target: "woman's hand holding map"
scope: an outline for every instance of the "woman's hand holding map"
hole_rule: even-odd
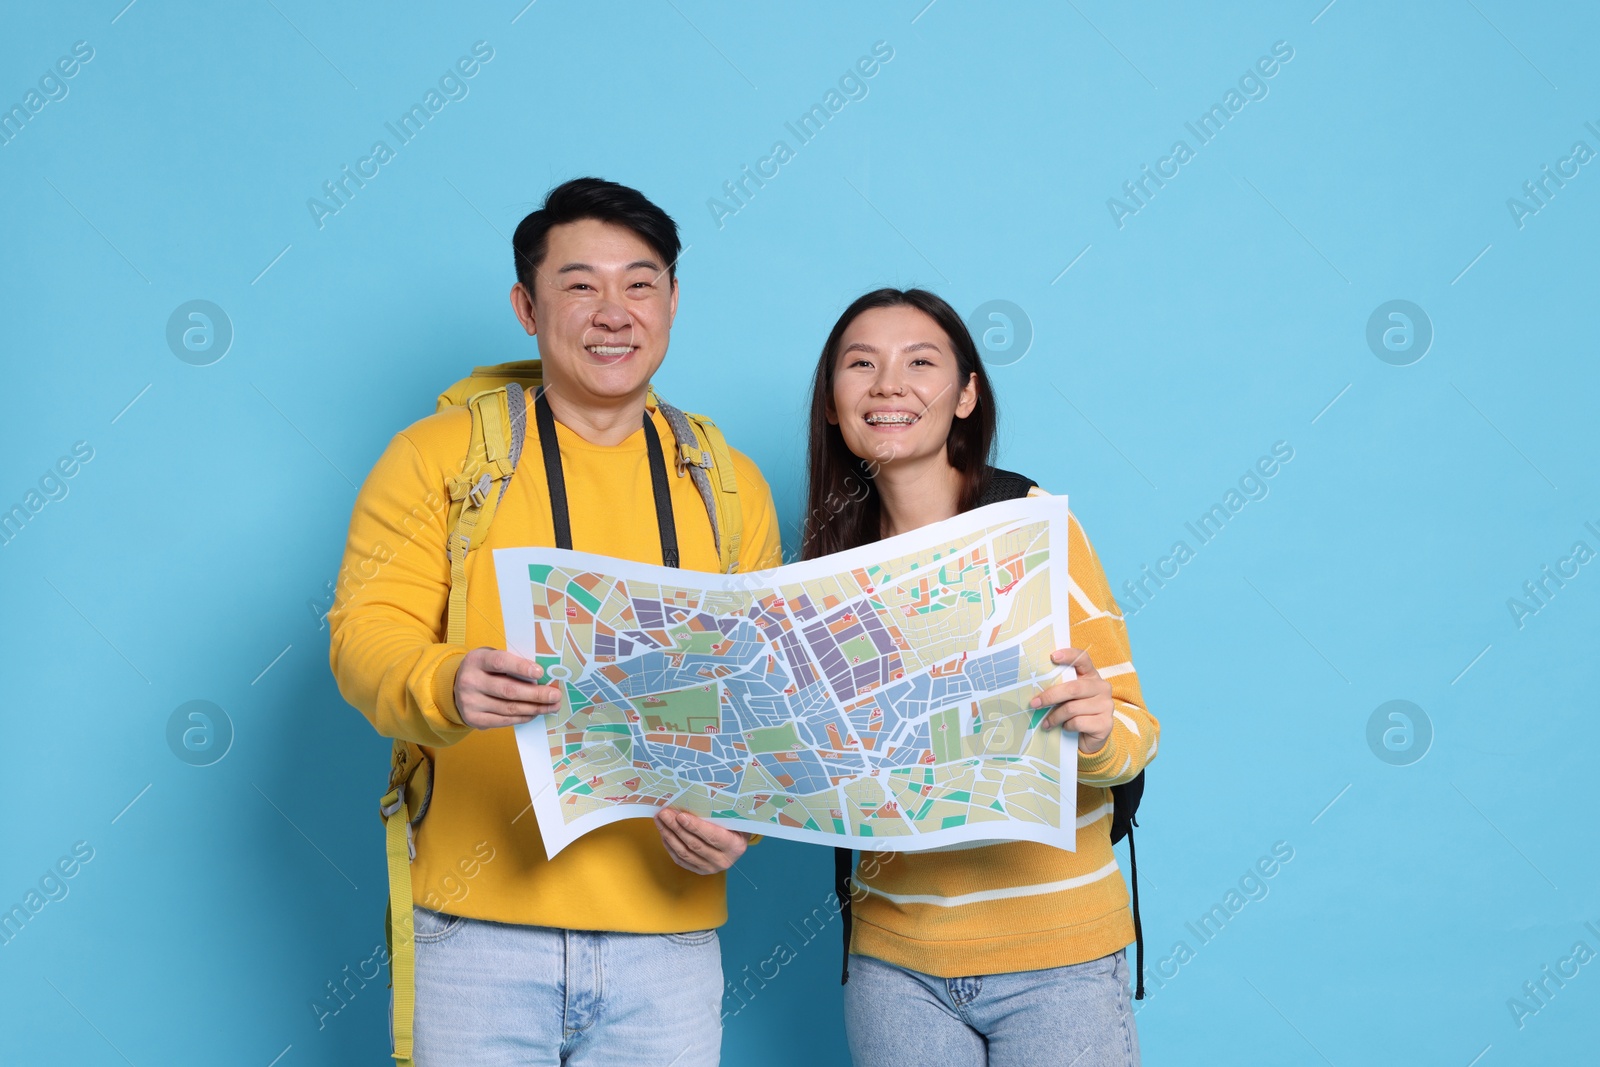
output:
[[[1088,651],[1065,647],[1051,654],[1052,663],[1067,665],[1076,672],[1076,677],[1045,689],[1031,701],[1030,707],[1056,706],[1041,723],[1042,728],[1064,727],[1079,732],[1078,748],[1086,755],[1098,752],[1110,735],[1114,721],[1111,684],[1101,677]]]

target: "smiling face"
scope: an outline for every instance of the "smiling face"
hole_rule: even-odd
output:
[[[835,360],[828,421],[838,426],[846,446],[857,457],[884,467],[893,464],[925,462],[936,457],[947,461],[946,444],[954,419],[969,416],[979,401],[976,374],[962,375],[949,337],[930,315],[908,305],[869,309],[858,316],[841,335]]]
[[[536,336],[545,379],[551,391],[567,403],[587,407],[607,407],[642,396],[665,356],[678,299],[676,280],[667,274],[667,265],[643,238],[624,226],[592,219],[582,219],[552,227],[548,233],[545,258],[537,269],[532,294],[520,283],[512,289],[512,304],[527,333]]]

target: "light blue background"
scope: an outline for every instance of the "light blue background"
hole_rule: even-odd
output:
[[[1,152],[5,406],[0,425],[0,507],[9,508],[78,440],[95,456],[0,552],[6,760],[0,908],[16,903],[77,840],[95,856],[0,952],[1,1060],[30,1064],[387,1063],[382,978],[319,1029],[310,1003],[381,940],[385,885],[377,807],[388,747],[336,694],[315,610],[335,572],[354,491],[388,439],[470,366],[534,354],[508,309],[511,229],[556,181],[593,173],[641,187],[682,225],[682,311],[659,385],[669,399],[711,414],[768,475],[793,542],[806,379],[836,313],[867,287],[926,284],[967,312],[992,298],[1022,306],[1035,333],[1027,356],[997,370],[1004,463],[1071,497],[1115,586],[1141,575],[1278,440],[1295,456],[1129,623],[1136,663],[1163,735],[1139,830],[1152,994],[1137,1016],[1148,1064],[1544,1064],[1592,1059],[1600,1028],[1600,962],[1590,963],[1519,1029],[1506,1002],[1600,926],[1595,645],[1600,563],[1589,563],[1519,629],[1506,603],[1581,540],[1600,551],[1593,312],[1600,164],[1589,164],[1519,229],[1505,202],[1600,124],[1592,8],[1485,0],[1415,4],[983,4],[965,0],[761,7],[694,0],[582,5],[566,0],[404,7],[274,0],[227,6],[115,0],[66,9],[8,4],[0,37],[0,105],[11,106],[79,39],[95,56]],[[841,1064],[837,925],[807,946],[792,931],[830,888],[826,851],[769,841],[740,864],[722,945],[730,979],[788,939],[800,953],[726,1028],[728,1064]],[[321,230],[305,204],[480,39],[495,58]],[[1278,40],[1295,58],[1121,230],[1105,203],[1176,139]],[[776,140],[880,39],[894,59],[737,214],[717,226],[706,202]],[[221,304],[237,333],[225,359],[201,368],[177,360],[164,341],[168,315],[191,298]],[[1436,336],[1420,363],[1391,367],[1366,347],[1367,317],[1391,298],[1423,306]],[[167,718],[195,698],[222,706],[236,733],[225,759],[197,769],[168,750]],[[1425,759],[1393,767],[1367,747],[1367,718],[1391,698],[1419,704],[1436,733]],[[1280,840],[1295,857],[1205,946],[1187,930]],[[1159,980],[1153,969],[1181,938],[1195,956]]]

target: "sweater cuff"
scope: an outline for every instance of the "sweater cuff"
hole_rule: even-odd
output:
[[[1125,753],[1119,755],[1113,736],[1109,736],[1099,750],[1092,754],[1085,753],[1074,744],[1078,762],[1077,774],[1080,780],[1088,778],[1097,779],[1108,778],[1115,774]]]
[[[466,726],[455,704],[454,691],[456,677],[466,653],[455,653],[440,662],[433,675],[432,694],[433,700],[441,715],[449,722],[458,726]]]

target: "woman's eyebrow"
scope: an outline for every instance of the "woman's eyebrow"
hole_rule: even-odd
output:
[[[931,341],[915,341],[904,346],[899,350],[906,353],[926,350],[930,350],[943,353],[943,348],[938,343]],[[860,351],[877,354],[878,348],[864,341],[858,341],[850,344],[841,351],[841,355],[856,351]]]

